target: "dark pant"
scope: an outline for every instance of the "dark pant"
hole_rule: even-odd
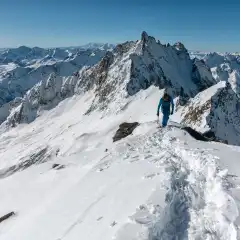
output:
[[[165,127],[166,126],[169,119],[169,115],[171,114],[168,113],[163,113],[162,123],[162,127]]]

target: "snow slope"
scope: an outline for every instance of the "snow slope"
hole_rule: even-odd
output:
[[[235,168],[239,159],[240,149],[218,143],[205,143],[196,141],[180,129],[174,126],[161,130],[157,128],[155,113],[151,108],[157,104],[160,92],[155,86],[137,93],[126,108],[116,115],[110,115],[102,118],[102,112],[96,111],[89,115],[84,115],[94,97],[93,92],[69,98],[63,101],[55,108],[45,113],[30,124],[20,125],[1,135],[0,162],[0,216],[12,210],[16,212],[15,216],[0,224],[0,238],[4,240],[21,239],[27,240],[58,239],[66,240],[85,239],[91,240],[102,239],[132,240],[186,239],[239,239],[238,231],[239,221],[238,217],[239,193],[237,186],[239,179],[239,168]],[[112,138],[118,127],[123,121],[139,121],[141,124],[132,135],[116,143],[112,143]],[[65,166],[59,170],[52,168],[54,162]]]

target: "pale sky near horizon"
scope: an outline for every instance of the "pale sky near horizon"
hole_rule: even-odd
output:
[[[89,42],[114,43],[118,43],[126,41],[139,39],[142,31],[144,30],[149,34],[164,43],[182,41],[187,48],[192,50],[213,51],[240,51],[240,20],[239,16],[240,8],[240,1],[236,0],[221,1],[211,0],[203,0],[199,1],[187,0],[177,1],[179,0],[121,0],[78,0],[0,0],[0,48],[9,47],[16,47],[20,45],[46,47],[57,47],[78,46]]]

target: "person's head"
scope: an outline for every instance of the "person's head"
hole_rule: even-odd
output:
[[[162,98],[164,99],[168,99],[169,97],[168,93],[165,91]]]

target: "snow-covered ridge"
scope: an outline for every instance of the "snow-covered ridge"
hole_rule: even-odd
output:
[[[84,113],[91,104],[93,93],[89,92],[82,96],[74,96],[63,101],[59,105],[31,123],[14,128],[0,136],[0,195],[0,216],[12,211],[16,212],[16,215],[1,223],[0,239],[5,240],[19,239],[30,240],[50,240],[54,239],[69,240],[86,239],[91,240],[102,239],[131,240],[182,239],[216,239],[220,240],[239,239],[239,193],[237,187],[239,183],[239,148],[217,143],[197,141],[170,122],[168,128],[162,129],[157,128],[152,104],[159,99],[159,90],[152,86],[146,90],[136,93],[128,107],[118,115],[113,114],[103,118],[100,111],[86,116]],[[121,122],[135,120],[141,123],[130,136],[114,143],[112,139]],[[60,164],[61,169],[54,168],[53,164]]]
[[[108,51],[99,63],[89,68],[85,67],[80,70],[76,76],[61,78],[56,73],[56,78],[52,76],[47,80],[42,81],[32,89],[24,96],[22,104],[18,108],[13,110],[6,123],[12,125],[16,123],[27,122],[34,120],[41,105],[43,105],[42,99],[48,98],[45,104],[56,106],[50,102],[57,98],[57,102],[76,93],[81,94],[90,91],[94,91],[95,97],[90,108],[87,113],[97,109],[103,110],[107,113],[114,112],[116,113],[127,107],[130,98],[142,89],[146,89],[153,84],[161,89],[166,88],[173,93],[177,97],[183,88],[185,97],[193,97],[200,91],[216,83],[209,70],[202,61],[196,59],[191,60],[188,53],[183,44],[177,43],[173,46],[167,45],[163,45],[152,37],[143,32],[140,40],[136,42],[128,42],[117,45],[113,52]],[[31,114],[32,109],[34,113]],[[29,114],[32,116],[25,116]],[[15,120],[16,116],[18,120]]]
[[[155,132],[151,136],[139,137],[136,142],[131,142],[131,146],[126,155],[131,156],[132,153],[136,159],[141,158],[142,155],[149,156],[149,162],[156,164],[160,170],[159,176],[165,175],[165,180],[164,185],[167,190],[165,202],[167,204],[162,208],[153,204],[149,206],[145,205],[141,206],[131,218],[136,222],[125,226],[125,228],[121,229],[117,239],[123,239],[124,233],[132,224],[132,229],[136,225],[141,225],[148,228],[148,239],[152,240],[157,239],[206,239],[210,238],[214,235],[218,239],[236,239],[237,235],[237,230],[234,225],[234,222],[238,216],[238,211],[236,203],[229,194],[226,193],[228,184],[226,180],[227,171],[220,171],[217,157],[205,152],[201,153],[195,150],[186,149],[187,141],[183,141],[178,138],[184,133],[177,130],[174,128],[162,131],[163,137],[159,137],[159,132]],[[149,178],[154,178],[158,174],[154,174],[145,176]],[[150,197],[149,202],[155,197],[157,191]],[[144,235],[144,231],[140,233]]]

